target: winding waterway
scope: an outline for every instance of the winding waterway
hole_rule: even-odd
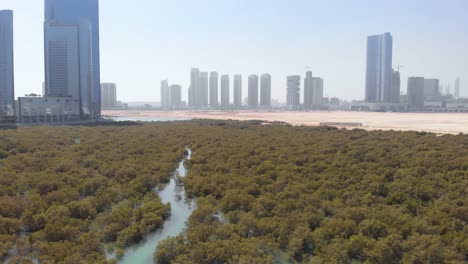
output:
[[[185,198],[185,190],[183,186],[177,186],[174,177],[170,179],[170,183],[165,186],[162,191],[157,191],[163,203],[171,203],[171,215],[165,222],[163,228],[154,233],[150,234],[144,241],[129,248],[126,251],[123,258],[118,262],[121,264],[153,264],[153,254],[159,242],[168,238],[179,235],[184,229],[186,227],[185,222],[194,210],[196,205],[194,201]],[[185,166],[185,161],[191,159],[192,152],[187,148],[188,154],[179,164],[179,166],[174,175],[178,174],[182,177],[187,176],[187,170]]]

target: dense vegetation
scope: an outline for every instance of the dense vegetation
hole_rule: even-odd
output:
[[[309,128],[303,127],[234,125],[217,123],[218,127],[191,127],[197,134],[191,143],[194,153],[186,187],[192,195],[198,197],[199,208],[190,217],[186,234],[164,241],[155,254],[155,263],[285,263],[284,256],[289,256],[290,262],[310,263],[463,263],[468,260],[468,230],[466,226],[468,219],[468,135],[438,135],[413,132],[375,132],[338,130],[333,128]],[[218,217],[219,210],[226,219]]]
[[[407,132],[390,132],[299,127],[280,125],[266,126],[252,123],[213,121],[193,121],[130,126],[22,128],[0,131],[0,262],[8,259],[9,263],[31,263],[36,259],[43,263],[106,263],[106,250],[113,249],[120,255],[123,249],[159,227],[170,212],[169,206],[161,203],[152,188],[169,180],[171,173],[184,154],[184,146],[189,145],[193,151],[188,177],[185,181],[188,193],[197,198],[198,206],[190,218],[185,234],[164,241],[155,254],[155,263],[267,263],[282,262],[317,263],[461,263],[468,261],[468,198],[468,136]]]
[[[9,263],[32,263],[31,260],[37,259],[42,263],[106,263],[106,244],[120,256],[126,246],[142,239],[144,235],[160,227],[169,213],[170,206],[161,204],[157,194],[151,190],[160,183],[168,181],[184,150],[182,140],[168,128],[162,133],[155,129],[138,126],[123,127],[60,127],[23,128],[16,130],[0,131],[0,262],[9,255],[14,257],[9,258]],[[81,139],[79,144],[75,144],[75,138]]]

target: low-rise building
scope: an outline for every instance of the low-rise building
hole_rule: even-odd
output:
[[[80,103],[77,98],[67,97],[38,97],[31,96],[27,97],[18,97],[18,122],[24,124],[53,123],[60,123],[80,120]]]

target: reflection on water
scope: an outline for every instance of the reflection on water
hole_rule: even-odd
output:
[[[185,198],[185,190],[183,186],[176,186],[176,181],[172,178],[167,186],[165,186],[163,190],[158,192],[163,203],[171,203],[171,215],[165,222],[163,228],[152,234],[148,235],[147,239],[144,241],[127,249],[123,258],[119,263],[124,264],[153,264],[153,254],[159,242],[168,238],[179,235],[184,230],[186,221],[196,207],[195,201],[186,199]],[[182,161],[180,163],[176,173],[183,177],[187,176],[187,171],[184,165],[185,160],[189,160],[191,157],[191,150],[188,149],[188,156]],[[185,199],[177,199],[179,195]]]

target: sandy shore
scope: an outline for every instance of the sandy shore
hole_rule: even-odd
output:
[[[275,121],[286,122],[293,125],[317,126],[325,122],[361,123],[363,129],[372,130],[403,130],[424,131],[448,134],[446,133],[454,134],[463,133],[468,134],[468,114],[464,113],[379,113],[373,112],[319,111],[305,112],[283,111],[239,111],[235,112],[213,111],[139,111],[130,110],[126,111],[103,111],[103,115],[122,117],[135,117],[186,118],[211,119],[226,120],[230,119],[235,120],[262,120],[271,122]]]

